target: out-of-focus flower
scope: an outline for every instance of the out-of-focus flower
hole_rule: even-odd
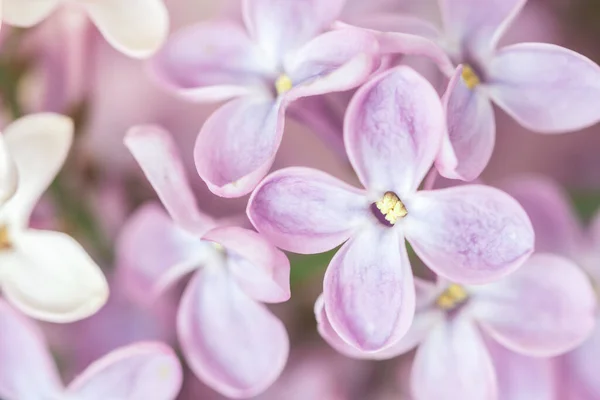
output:
[[[181,388],[181,366],[174,352],[167,346],[158,342],[142,342],[121,348],[106,355],[93,363],[65,388],[62,384],[41,332],[36,325],[0,300],[0,357],[3,367],[0,373],[0,396],[8,400],[25,399],[75,399],[98,400],[117,399],[140,400],[154,399],[159,400],[173,400]]]
[[[289,343],[285,327],[261,302],[275,303],[285,301],[290,298],[289,277],[289,262],[284,254],[266,241],[256,232],[236,227],[223,226],[200,212],[185,176],[182,164],[171,137],[166,131],[156,127],[148,126],[133,129],[127,134],[125,142],[158,194],[170,217],[156,203],[143,206],[129,221],[122,234],[119,247],[119,264],[128,270],[122,273],[131,276],[129,282],[131,291],[147,298],[158,294],[188,273],[196,271],[185,289],[177,314],[177,326],[181,347],[191,369],[208,385],[230,397],[250,397],[264,390],[279,376],[287,360]]]
[[[34,114],[15,121],[4,130],[3,163],[9,166],[4,169],[10,178],[3,181],[2,191],[7,193],[13,184],[4,185],[12,179],[13,172],[8,158],[12,159],[18,178],[17,189],[13,196],[0,208],[0,257],[2,290],[5,297],[24,312],[36,318],[54,322],[68,322],[86,317],[94,313],[105,303],[108,296],[108,286],[100,269],[79,244],[67,234],[52,231],[28,229],[28,223],[33,208],[56,175],[63,164],[71,145],[73,133],[73,122],[66,117],[55,114]]]
[[[453,281],[464,283],[486,283],[502,277],[519,267],[533,250],[534,235],[529,219],[518,203],[504,192],[480,184],[432,191],[417,189],[433,163],[445,131],[443,113],[438,95],[428,82],[410,68],[401,66],[382,73],[360,89],[353,99],[346,114],[344,138],[349,158],[365,190],[356,189],[320,171],[302,168],[290,168],[273,173],[260,184],[250,199],[248,214],[257,229],[280,248],[300,253],[317,253],[332,249],[348,240],[333,258],[325,275],[324,286],[325,307],[334,328],[345,341],[363,351],[378,351],[398,341],[408,330],[414,314],[414,291],[412,274],[404,243],[405,237],[420,258],[435,272]]]
[[[534,254],[520,269],[498,282],[477,286],[463,286],[441,279],[435,284],[417,279],[417,314],[409,332],[402,340],[378,354],[361,354],[337,337],[329,325],[328,316],[323,306],[316,308],[322,335],[337,349],[352,356],[387,358],[406,352],[419,345],[412,368],[411,387],[415,399],[496,399],[498,387],[492,360],[479,329],[508,349],[529,356],[548,357],[560,354],[572,349],[583,342],[593,330],[595,322],[596,301],[593,290],[586,276],[568,259],[550,254]]]
[[[205,23],[182,30],[170,39],[154,60],[152,67],[159,80],[182,96],[198,101],[216,101],[234,99],[217,110],[205,123],[198,137],[195,148],[195,162],[200,176],[215,194],[225,197],[237,197],[249,193],[270,169],[282,138],[286,108],[293,101],[304,97],[351,89],[362,83],[378,65],[377,42],[370,34],[362,30],[351,28],[323,33],[339,15],[344,2],[339,0],[326,1],[302,0],[287,2],[268,0],[247,0],[243,2],[245,28],[233,22],[224,21]]]
[[[108,42],[118,50],[132,57],[139,58],[149,57],[161,46],[168,34],[169,23],[167,10],[162,0],[130,0],[126,1],[116,0],[3,0],[2,6],[3,10],[2,19],[8,24],[20,27],[30,27],[40,22],[49,16],[61,6],[78,8],[87,14]]]
[[[553,251],[571,259],[577,263],[590,278],[597,293],[600,286],[600,213],[596,214],[587,232],[585,232],[571,209],[566,194],[552,181],[542,177],[529,176],[507,182],[504,188],[518,199],[530,215],[536,234],[536,247],[542,251]],[[562,357],[559,363],[563,364],[561,380],[564,386],[563,390],[571,394],[569,399],[593,400],[600,397],[600,382],[597,378],[600,356],[600,314],[598,312],[596,328],[588,340],[575,350]],[[544,274],[538,278],[544,283],[548,277]]]

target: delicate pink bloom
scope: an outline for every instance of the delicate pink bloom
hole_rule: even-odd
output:
[[[577,263],[589,277],[596,289],[600,287],[600,213],[597,213],[587,231],[584,231],[570,206],[567,195],[553,182],[544,178],[531,176],[514,180],[506,184],[505,188],[519,200],[530,216],[536,232],[536,247],[544,251],[553,251],[571,259]],[[596,313],[596,327],[590,338],[579,347],[563,357],[560,361],[565,367],[561,377],[565,385],[564,390],[578,394],[577,400],[592,400],[600,398],[600,382],[597,376],[600,357],[600,313]],[[539,280],[547,279],[544,274]]]
[[[219,101],[233,99],[217,110],[205,123],[197,139],[195,150],[196,166],[201,177],[215,194],[225,197],[236,197],[249,193],[270,169],[282,138],[285,112],[289,104],[299,98],[354,88],[363,82],[378,65],[377,42],[370,34],[362,30],[351,28],[323,33],[339,15],[345,1],[339,0],[319,1],[313,0],[279,1],[271,0],[243,0],[244,28],[233,22],[222,21],[199,24],[176,33],[154,60],[153,69],[160,79],[179,94],[196,101]]]
[[[174,400],[181,387],[182,377],[181,367],[176,355],[169,347],[157,342],[142,342],[121,348],[106,355],[93,363],[66,387],[63,386],[42,334],[36,325],[15,311],[7,304],[0,300],[0,357],[3,367],[0,372],[0,397],[8,399],[73,399],[98,400],[117,399],[140,400],[154,399],[159,400]]]
[[[385,72],[361,88],[351,102],[345,120],[345,143],[349,158],[366,190],[356,189],[322,172],[304,168],[293,168],[277,171],[265,179],[252,195],[248,208],[249,217],[257,229],[280,248],[300,253],[319,253],[345,243],[333,259],[325,275],[324,286],[325,307],[334,328],[345,341],[363,351],[377,351],[396,342],[406,333],[413,319],[414,307],[414,289],[412,275],[404,243],[405,237],[419,257],[435,272],[456,282],[469,283],[485,283],[502,277],[518,268],[533,250],[534,235],[528,217],[516,201],[502,191],[479,184],[432,191],[416,191],[433,162],[445,131],[443,113],[438,95],[425,79],[409,68],[401,66]]]
[[[61,6],[78,8],[85,12],[110,44],[118,50],[132,57],[139,58],[149,57],[161,46],[168,34],[169,23],[167,10],[162,0],[73,0],[3,0],[3,9],[2,18],[7,24],[22,27],[30,27],[37,24],[49,16]]]
[[[285,301],[290,298],[289,277],[289,262],[284,254],[266,241],[256,232],[236,227],[222,226],[200,212],[193,196],[171,136],[157,127],[147,126],[132,129],[127,135],[125,141],[158,194],[169,215],[154,203],[143,206],[130,220],[122,233],[118,250],[121,265],[128,270],[132,292],[150,299],[190,272],[194,273],[184,292],[178,311],[177,326],[181,347],[191,369],[208,385],[230,397],[250,397],[266,389],[280,374],[287,359],[289,343],[285,327],[261,302],[275,303]]]
[[[1,193],[9,193],[13,189],[14,167],[18,178],[16,192],[0,209],[0,233],[1,283],[4,296],[24,312],[36,318],[54,322],[68,322],[84,318],[94,313],[105,303],[108,296],[108,286],[101,270],[77,242],[65,233],[27,228],[33,207],[53,180],[63,164],[71,145],[73,134],[73,123],[69,118],[55,114],[34,114],[15,121],[4,130],[0,164],[4,164]]]
[[[575,52],[555,45],[543,43],[520,43],[497,49],[497,43],[527,1],[523,0],[442,0],[440,4],[445,34],[440,34],[434,27],[409,17],[395,24],[401,33],[386,32],[380,36],[382,51],[427,55],[439,64],[444,72],[452,77],[444,98],[448,127],[448,134],[436,164],[442,175],[451,178],[470,180],[477,178],[489,161],[494,147],[496,129],[492,101],[527,129],[544,133],[558,133],[578,130],[594,124],[600,120],[600,112],[596,106],[600,101],[600,69],[594,62]],[[450,70],[453,65],[460,64],[453,75]]]
[[[491,356],[487,350],[481,331],[506,348],[524,355],[546,357],[564,353],[582,343],[592,331],[595,323],[596,299],[587,277],[569,259],[549,254],[535,254],[518,270],[498,282],[477,286],[463,286],[440,279],[437,285],[417,279],[417,311],[414,322],[406,336],[391,347],[378,354],[361,354],[340,339],[331,328],[328,311],[322,306],[316,309],[322,335],[337,349],[351,356],[387,358],[404,353],[419,345],[412,368],[411,385],[414,399],[498,399],[498,384]]]

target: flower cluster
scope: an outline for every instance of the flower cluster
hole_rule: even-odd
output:
[[[194,6],[173,0],[1,0],[0,97],[6,123],[0,136],[0,313],[0,398],[10,400],[67,399],[154,400],[235,398],[325,400],[374,399],[453,400],[600,400],[600,381],[596,377],[600,355],[600,211],[585,228],[573,211],[568,194],[552,178],[564,177],[572,167],[554,152],[526,145],[526,134],[502,142],[507,131],[531,130],[543,144],[563,133],[580,131],[600,123],[600,66],[585,56],[555,44],[515,41],[510,31],[532,6],[527,26],[551,6],[523,0],[224,0],[218,16],[198,23],[195,11],[215,5],[201,0]],[[510,170],[518,158],[529,172],[542,169],[526,163],[543,153],[547,176],[529,174],[494,180],[493,168]],[[586,139],[575,175],[598,179],[597,153]]]

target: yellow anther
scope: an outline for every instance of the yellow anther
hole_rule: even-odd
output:
[[[291,79],[288,75],[284,74],[280,76],[279,77],[275,83],[275,87],[278,95],[284,94],[285,93],[292,89],[293,85],[293,83]]]
[[[464,64],[463,67],[462,74],[462,78],[467,87],[472,90],[473,89],[481,83],[480,79],[473,69],[468,65]]]
[[[468,294],[465,289],[461,286],[457,284],[450,284],[442,294],[440,294],[436,301],[436,305],[440,308],[447,311],[451,310],[455,308],[466,301],[468,297]]]
[[[386,192],[382,199],[375,203],[379,211],[384,215],[386,220],[392,225],[396,223],[398,219],[405,217],[408,213],[406,208],[402,202],[396,194],[392,192]]]
[[[8,228],[6,225],[2,225],[1,227],[0,225],[0,250],[8,250],[12,249],[13,245],[9,235]]]

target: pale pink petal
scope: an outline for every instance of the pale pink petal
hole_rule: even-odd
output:
[[[523,354],[535,356],[554,356],[572,349],[583,342],[593,329],[595,322],[596,300],[592,287],[586,275],[571,261],[556,255],[536,253],[518,270],[503,280],[483,286],[473,288],[472,311],[484,329],[495,339],[512,350]]]
[[[199,210],[197,205],[196,200],[186,176],[185,169],[178,150],[173,138],[167,131],[157,126],[146,125],[134,127],[126,134],[124,142],[136,159],[167,210],[176,223],[200,236],[214,225],[213,221]]]
[[[54,322],[70,322],[90,316],[106,303],[109,292],[108,285],[100,269],[80,245],[68,235],[59,232],[28,230],[17,234],[13,239],[14,249],[1,255],[3,294],[10,302],[29,315],[38,319]]]
[[[0,362],[3,366],[0,370],[0,396],[5,399],[50,399],[60,395],[63,389],[61,381],[49,351],[46,347],[45,339],[41,331],[33,322],[14,310],[4,301],[0,299]]]
[[[277,64],[287,52],[294,50],[322,32],[339,17],[346,0],[297,0],[291,1],[269,0],[242,0],[243,15],[246,26],[251,35],[267,53],[271,62]]]
[[[404,245],[396,231],[383,226],[374,226],[365,229],[352,238],[336,253],[325,274],[323,286],[326,312],[333,328],[346,342],[363,351],[377,351],[389,346],[402,338],[408,330],[412,322],[415,310],[415,294],[412,273]]]
[[[2,20],[8,24],[20,27],[30,27],[37,24],[50,15],[56,8],[60,1],[61,0],[3,0],[2,7]]]
[[[166,44],[152,60],[151,69],[160,81],[178,94],[197,101],[219,101],[246,94],[264,85],[263,75],[270,72],[265,64],[259,48],[253,43],[245,30],[234,22],[222,21],[197,24],[186,28],[171,36]]]
[[[169,18],[168,11],[162,0],[95,0],[82,2],[89,15],[105,38],[115,49],[129,56],[137,58],[146,58],[156,52],[166,39],[169,31]]]
[[[202,241],[199,236],[193,235],[175,224],[165,211],[157,203],[149,203],[139,208],[128,220],[122,229],[117,241],[116,254],[116,263],[120,278],[131,296],[142,303],[151,303],[166,289],[182,277],[207,262],[215,250],[210,243]]]
[[[538,43],[522,43],[502,48],[488,66],[488,75],[486,81],[490,95],[495,102],[522,125],[533,131],[545,133],[559,133],[578,130],[592,125],[600,121],[600,111],[594,105],[600,103],[600,67],[589,59],[575,52],[555,45]]]
[[[346,114],[344,130],[344,137],[348,155],[362,183],[370,190],[383,192],[393,191],[402,198],[416,189],[431,166],[441,144],[445,129],[443,109],[438,95],[428,81],[409,67],[401,66],[382,73],[359,89],[350,104]]]
[[[581,247],[584,239],[581,226],[574,211],[571,207],[568,195],[557,183],[546,177],[533,175],[529,176],[522,176],[509,181],[502,185],[503,189],[517,200],[523,207],[531,220],[536,235],[535,248],[537,252],[549,252],[575,258],[581,256]]]
[[[209,265],[198,272],[188,285],[181,300],[177,323],[181,347],[190,367],[201,380],[214,389],[227,396],[236,398],[251,397],[263,391],[275,381],[282,371],[287,359],[289,348],[287,333],[283,324],[263,305],[256,302],[242,292],[235,282],[231,279],[223,265]]]
[[[499,400],[558,400],[556,388],[556,375],[555,360],[550,358],[535,358],[522,355],[513,352],[490,338],[487,342],[487,346],[494,364],[498,385]]]
[[[276,303],[286,301],[290,298],[290,264],[285,254],[271,244],[259,234],[253,231],[237,227],[225,227],[212,230],[205,235],[203,239],[215,242],[223,246],[227,251],[227,264],[235,279],[245,293],[254,299],[263,302],[272,302]]]
[[[71,119],[61,115],[49,113],[41,113],[27,116],[19,119],[7,126],[4,131],[4,137],[7,149],[16,165],[19,179],[17,191],[13,197],[2,207],[1,214],[3,220],[14,228],[25,227],[28,223],[31,212],[41,196],[46,190],[61,168],[71,147],[74,126]]]
[[[285,60],[285,68],[295,87],[286,95],[291,99],[322,94],[339,91],[345,91],[356,87],[364,82],[379,66],[378,44],[374,36],[364,30],[348,28],[328,32],[315,38],[290,55]]]
[[[462,46],[463,54],[472,56],[482,59],[489,55],[496,46],[501,37],[510,24],[518,14],[527,0],[440,0],[440,6],[448,43],[447,44],[452,51]]]
[[[222,197],[240,197],[252,191],[269,170],[281,142],[284,126],[285,105],[279,100],[274,100],[268,97],[243,97],[231,101],[220,108],[209,117],[202,128],[195,145],[194,156],[198,173],[213,193]]]
[[[175,352],[169,347],[159,342],[140,342],[115,350],[93,363],[68,386],[67,393],[77,398],[88,400],[126,399],[131,400],[174,400],[179,392],[182,384],[182,368]]]
[[[467,181],[471,181],[477,178],[488,164],[494,148],[496,130],[494,112],[492,105],[488,98],[478,91],[469,89],[462,78],[463,67],[459,66],[449,84],[443,99],[447,122],[448,134],[443,142],[441,151],[436,161],[436,167],[442,176],[452,179],[459,179]]]
[[[0,135],[0,205],[4,204],[8,200],[16,193],[18,182],[18,171],[6,143],[3,135]]]
[[[363,192],[321,171],[306,168],[297,167],[284,169],[267,176],[251,196],[248,206],[248,215],[253,224],[267,239],[280,248],[290,251],[307,254],[324,252],[341,244],[369,221],[370,203]]]
[[[409,214],[402,220],[405,234],[416,253],[426,265],[440,275],[454,282],[465,283],[484,283],[496,280],[512,272],[522,265],[532,252],[534,247],[534,232],[528,217],[518,202],[505,193],[497,189],[481,185],[465,185],[433,191],[421,191],[404,201]]]
[[[582,393],[586,393],[588,397],[578,398],[575,400],[592,400],[600,398],[600,381],[598,378],[598,371],[600,371],[600,316],[596,317],[596,326],[589,338],[580,346],[564,356],[564,361],[569,373],[573,380],[571,384],[578,387]]]
[[[498,398],[496,378],[492,361],[481,336],[475,324],[466,317],[456,316],[456,318],[446,320],[436,326],[418,348],[413,364],[411,378],[411,386],[414,400],[454,400],[458,399],[467,400],[493,400]]]

